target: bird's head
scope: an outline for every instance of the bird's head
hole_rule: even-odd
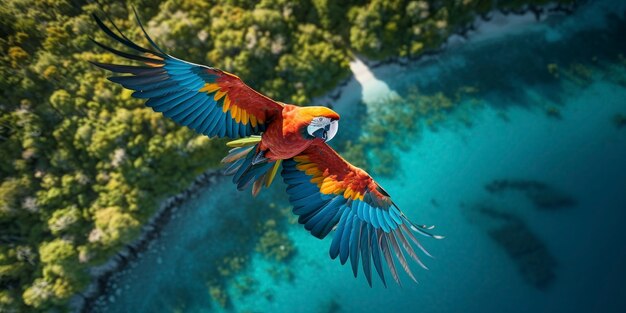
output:
[[[328,108],[319,106],[321,107],[303,107],[301,113],[304,118],[305,124],[302,130],[305,137],[312,139],[319,138],[326,142],[330,141],[336,134],[338,130],[338,123],[340,116],[334,111]]]

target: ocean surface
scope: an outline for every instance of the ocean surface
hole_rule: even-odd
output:
[[[179,208],[158,239],[127,269],[115,276],[93,310],[99,312],[538,312],[626,312],[626,3],[622,1],[591,1],[570,16],[555,15],[538,22],[524,23],[498,30],[499,25],[487,25],[489,35],[455,43],[437,55],[408,65],[374,68],[375,83],[347,90],[334,106],[343,116],[336,144],[355,139],[365,130],[367,119],[376,119],[377,106],[387,106],[387,112],[405,112],[401,103],[384,101],[391,96],[408,101],[419,99],[410,95],[447,95],[456,108],[444,111],[443,121],[427,124],[419,113],[410,117],[419,131],[414,134],[390,131],[387,138],[404,135],[407,147],[392,150],[397,170],[391,175],[374,176],[413,222],[436,225],[435,232],[446,237],[442,240],[422,239],[433,258],[423,257],[429,271],[413,266],[419,285],[402,275],[403,287],[390,283],[387,289],[376,279],[371,289],[362,274],[355,279],[350,268],[327,256],[331,239],[317,240],[289,217],[288,204],[281,178],[254,200],[249,192],[238,192],[227,177],[206,188]],[[256,238],[270,230],[286,243],[269,250],[287,253],[277,258],[256,244]]]

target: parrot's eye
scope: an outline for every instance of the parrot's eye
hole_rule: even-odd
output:
[[[319,138],[327,142],[331,140],[336,134],[338,130],[338,120],[331,120],[330,118],[322,117],[317,117],[312,120],[311,124],[307,126],[307,131],[309,135],[315,138]]]

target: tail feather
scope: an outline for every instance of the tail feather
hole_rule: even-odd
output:
[[[235,161],[236,160],[240,159],[249,153],[254,147],[255,146],[252,146],[248,147],[244,147],[234,148],[230,150],[228,155],[222,159],[222,163],[231,163]]]
[[[224,175],[230,176],[235,174],[237,172],[244,162],[244,159],[239,159],[230,164],[224,171]]]
[[[280,165],[280,161],[273,161],[264,157],[264,152],[259,150],[260,137],[252,137],[229,142],[227,145],[234,148],[230,150],[229,154],[221,161],[229,165],[223,173],[227,175],[233,175],[233,181],[237,186],[238,190],[243,190],[252,185],[252,193],[255,197],[263,186],[269,187]]]
[[[249,183],[257,180],[267,172],[271,167],[274,163],[263,162],[265,163],[253,164],[247,168],[241,176],[235,181],[233,182],[237,184],[238,190],[242,190],[246,188],[249,184]]]

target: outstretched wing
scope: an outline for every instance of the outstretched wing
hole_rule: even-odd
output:
[[[428,227],[412,224],[392,201],[387,193],[363,170],[353,166],[336,153],[327,143],[315,143],[296,157],[283,161],[282,176],[287,186],[287,192],[295,214],[299,215],[299,222],[316,237],[323,238],[335,229],[330,249],[330,255],[334,260],[338,255],[342,265],[349,259],[356,278],[360,259],[365,276],[371,287],[371,262],[386,287],[382,263],[386,263],[395,281],[400,284],[394,260],[398,262],[410,277],[415,280],[407,261],[405,253],[416,262],[426,268],[413,249],[412,243],[429,255],[414,235],[413,231],[429,237],[440,238],[427,232]]]
[[[153,49],[141,47],[130,40],[113,24],[119,35],[112,31],[94,14],[95,21],[105,33],[136,53],[131,54],[108,47],[94,40],[97,45],[119,56],[132,60],[141,62],[146,66],[133,66],[92,62],[97,66],[116,73],[125,73],[132,75],[111,77],[108,79],[136,92],[131,95],[136,98],[147,99],[146,105],[179,123],[207,136],[214,136],[235,138],[246,137],[264,131],[267,122],[282,111],[282,105],[252,89],[236,76],[216,68],[195,64],[173,57],[163,52],[147,34],[135,12],[138,23]]]

